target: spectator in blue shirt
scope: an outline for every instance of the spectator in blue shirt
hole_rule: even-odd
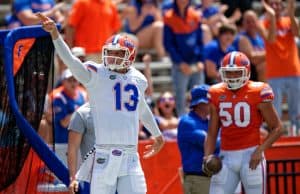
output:
[[[219,73],[219,69],[221,64],[221,61],[226,54],[230,52],[235,50],[235,49],[232,45],[235,36],[236,30],[235,26],[227,24],[223,24],[219,29],[218,37],[214,40],[205,45],[204,51],[205,55],[205,61],[206,79],[206,83],[209,84],[213,84],[217,83],[221,81]]]
[[[69,69],[66,69],[62,74],[62,84],[61,88],[57,93],[53,94],[53,100],[52,104],[54,113],[54,130],[55,152],[66,165],[67,158],[67,154],[68,132],[67,128],[70,122],[71,117],[74,111],[86,102],[86,92],[79,86],[79,82],[75,79],[73,75]]]
[[[209,86],[204,84],[196,87],[191,90],[191,95],[190,112],[181,118],[178,127],[178,135],[177,137],[179,149],[181,154],[181,158],[184,178],[183,185],[185,194],[205,194],[209,193],[210,182],[210,178],[203,172],[201,167],[202,165],[204,153],[204,144],[207,133],[208,128],[209,114],[209,108],[207,94]],[[219,153],[220,142],[218,138],[215,155]]]
[[[191,4],[191,0],[174,0],[172,7],[165,11],[164,18],[164,45],[173,63],[172,74],[173,83],[176,99],[176,108],[178,116],[180,116],[186,113],[186,102],[185,95],[189,88],[199,84],[204,83],[204,68],[202,52],[203,54],[203,38],[201,26],[200,15]]]
[[[54,18],[57,22],[63,22],[64,18],[64,17],[60,11],[60,9],[64,5],[63,3],[55,4],[55,0],[14,0],[12,4],[12,15],[7,16],[8,27],[13,28],[25,25],[35,25],[39,23],[39,18],[34,13],[41,12],[47,16],[50,17]]]
[[[227,22],[228,22],[228,18],[225,17],[224,12],[226,11],[227,7],[222,5],[216,4],[214,0],[202,0],[200,4],[195,7],[200,11],[202,15],[203,23],[207,24],[208,25],[211,32],[214,37],[217,36],[218,32],[218,29],[222,23]]]

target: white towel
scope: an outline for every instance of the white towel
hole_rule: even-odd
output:
[[[93,149],[86,155],[84,160],[80,167],[75,176],[77,180],[88,182],[90,182],[91,181],[91,177],[93,169],[93,164],[95,156],[95,149]]]

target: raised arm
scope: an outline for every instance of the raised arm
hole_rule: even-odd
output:
[[[298,37],[299,35],[299,25],[298,21],[295,16],[295,0],[288,0],[288,4],[287,8],[288,10],[288,14],[290,18],[291,22],[291,28],[293,35]]]
[[[58,54],[62,60],[68,67],[70,69],[77,80],[84,84],[89,82],[91,78],[91,73],[82,63],[77,57],[73,56],[69,48],[64,41],[60,35],[54,21],[48,17],[40,13],[35,14],[39,19],[42,24],[43,29],[48,32],[49,32],[52,38],[55,48],[56,49]]]
[[[265,51],[255,51],[250,41],[246,36],[242,35],[241,36],[239,43],[239,50],[247,55],[252,63],[256,64],[260,64],[264,62],[265,60]]]
[[[257,24],[259,33],[266,41],[270,42],[274,42],[276,39],[276,18],[274,9],[269,5],[264,1],[266,0],[263,0],[261,1],[263,6],[266,11],[267,17],[268,17],[270,21],[270,25],[269,29],[266,29],[263,25],[262,23]]]

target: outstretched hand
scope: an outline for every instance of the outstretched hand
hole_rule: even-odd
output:
[[[146,150],[143,155],[143,158],[149,158],[157,154],[162,148],[164,144],[164,140],[162,135],[157,137],[156,138],[155,136],[154,141],[152,145],[147,145],[145,146]]]
[[[57,39],[59,35],[59,33],[56,26],[55,22],[53,20],[39,12],[40,13],[36,13],[36,15],[39,19],[42,25],[43,29],[51,34],[53,40]]]

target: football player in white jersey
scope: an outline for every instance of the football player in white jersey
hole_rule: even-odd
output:
[[[144,93],[147,87],[147,81],[143,74],[131,66],[136,58],[136,48],[133,42],[126,36],[118,34],[109,38],[103,47],[102,52],[102,56],[103,64],[99,64],[89,61],[84,64],[77,58],[72,55],[70,50],[63,40],[59,33],[53,20],[39,13],[37,15],[40,19],[44,30],[50,33],[56,50],[63,61],[69,67],[76,79],[82,83],[87,89],[89,95],[91,108],[94,120],[96,141],[95,148],[86,158],[75,177],[70,177],[70,192],[73,193],[78,190],[78,184],[77,180],[90,181],[91,185],[90,194],[115,194],[116,190],[120,194],[146,194],[146,184],[144,174],[140,164],[137,148],[138,142],[139,119],[151,133],[154,138],[153,144],[147,146],[143,157],[147,158],[152,156],[159,152],[164,144],[164,140],[156,123],[152,113],[147,104],[144,97]]]

